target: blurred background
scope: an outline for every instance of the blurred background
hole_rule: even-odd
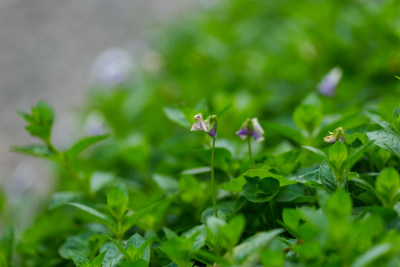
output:
[[[48,172],[43,169],[44,162],[9,152],[10,145],[36,142],[23,129],[25,123],[16,115],[15,110],[28,110],[39,100],[46,100],[56,108],[57,120],[53,135],[56,143],[67,142],[77,130],[77,111],[83,104],[88,94],[88,89],[93,81],[93,66],[101,55],[108,51],[123,50],[132,52],[143,43],[145,33],[159,28],[163,21],[173,16],[178,19],[184,11],[195,5],[194,1],[178,0],[163,1],[159,0],[117,0],[113,1],[101,0],[80,1],[76,0],[63,1],[41,0],[30,1],[18,0],[3,0],[0,4],[0,85],[0,185],[5,183],[8,190],[22,191],[31,186],[41,194],[49,188],[46,184],[51,182]]]
[[[389,114],[399,102],[400,83],[394,76],[400,74],[400,5],[398,0],[289,1],[239,0],[220,1],[214,0],[144,0],[140,1],[118,0],[57,1],[43,0],[29,1],[1,1],[0,8],[0,130],[0,180],[10,202],[20,203],[22,210],[26,209],[20,196],[30,200],[31,196],[49,198],[50,191],[70,189],[72,185],[59,178],[66,175],[39,161],[8,152],[10,146],[37,142],[23,130],[24,123],[15,113],[16,109],[27,111],[39,100],[44,99],[54,106],[57,116],[53,132],[53,142],[62,150],[80,137],[107,132],[112,136],[76,164],[89,177],[98,170],[136,184],[139,193],[144,188],[154,186],[150,178],[155,173],[175,176],[184,170],[200,166],[208,162],[207,155],[197,149],[207,147],[206,136],[200,143],[198,135],[189,132],[193,115],[199,112],[206,114],[224,114],[220,119],[217,145],[229,152],[218,167],[233,177],[240,169],[228,164],[230,158],[242,159],[246,148],[234,133],[247,117],[258,117],[266,129],[266,141],[254,147],[255,154],[265,157],[299,147],[298,142],[286,139],[266,126],[268,122],[275,122],[288,127],[296,128],[292,118],[293,111],[303,100],[318,106],[324,116],[321,126],[348,113],[360,114],[373,107]],[[12,208],[14,215],[24,213]],[[358,124],[348,121],[350,128]],[[22,225],[24,220],[16,218]]]

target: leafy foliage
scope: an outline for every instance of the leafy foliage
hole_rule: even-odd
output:
[[[394,1],[364,1],[363,5],[349,1],[303,1],[294,7],[290,1],[257,1],[231,0],[218,2],[202,11],[202,16],[190,16],[157,36],[150,52],[152,59],[138,58],[142,66],[128,81],[106,91],[93,88],[83,116],[95,111],[101,115],[107,134],[82,137],[62,150],[53,144],[52,127],[56,119],[54,110],[47,102],[39,101],[29,113],[17,111],[27,123],[26,131],[39,140],[38,144],[12,147],[12,151],[53,161],[56,165],[54,176],[57,191],[47,200],[27,229],[5,228],[1,221],[0,266],[143,266],[356,266],[399,266],[400,262],[400,179],[400,135],[399,82],[392,77],[399,66],[398,2]],[[195,114],[215,114],[218,118],[218,138],[211,141],[208,136],[188,134]],[[235,133],[245,119],[256,117],[265,131],[265,142],[245,144]],[[342,69],[344,76],[329,95],[320,90],[324,74],[337,65]],[[325,143],[323,138],[341,126],[345,138]],[[10,218],[15,212],[6,200],[0,207]],[[252,150],[255,160],[249,160],[247,150]]]

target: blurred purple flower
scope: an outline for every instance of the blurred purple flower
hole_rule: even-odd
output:
[[[94,110],[95,111],[92,111],[88,114],[84,123],[84,127],[85,131],[89,136],[96,135],[100,135],[105,133],[106,131],[105,124],[105,120],[102,114],[98,111]]]
[[[264,136],[264,131],[259,123],[257,118],[252,118],[251,120],[247,119],[239,131],[236,132],[237,135],[242,138],[242,140],[246,139],[247,136],[251,136],[258,142],[263,141],[264,139],[263,134]]]
[[[106,51],[101,54],[98,58],[94,64],[92,68],[92,75],[94,79],[95,83],[108,87],[113,87],[123,83],[127,80],[131,72],[132,66],[132,61],[130,55],[127,51],[120,49],[115,48]]]
[[[323,78],[321,82],[317,85],[319,93],[326,96],[331,96],[335,95],[336,91],[336,87],[340,80],[342,76],[342,71],[340,67],[335,67],[328,72]]]
[[[213,138],[215,138],[217,137],[216,128],[216,117],[215,115],[211,116],[208,116],[206,120],[203,120],[202,115],[200,112],[199,114],[195,115],[194,118],[196,122],[192,125],[191,131],[201,131],[205,132],[210,136]]]

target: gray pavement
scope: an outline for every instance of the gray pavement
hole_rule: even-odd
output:
[[[44,168],[41,160],[29,158],[9,152],[9,145],[31,143],[35,141],[23,131],[24,122],[13,112],[17,109],[27,110],[39,100],[44,99],[50,102],[56,109],[59,121],[66,121],[76,108],[83,104],[89,81],[91,66],[99,54],[105,50],[115,47],[126,47],[140,38],[142,32],[157,25],[157,23],[172,16],[179,16],[180,12],[189,5],[188,0],[0,0],[0,184],[6,184],[6,190],[16,191],[31,187],[44,193],[53,182]]]

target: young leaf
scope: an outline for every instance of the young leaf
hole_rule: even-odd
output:
[[[10,151],[14,152],[37,157],[51,158],[55,156],[54,152],[50,150],[48,146],[44,144],[32,144],[34,145],[16,146],[12,146]]]
[[[329,161],[329,159],[327,155],[322,151],[313,147],[307,146],[301,146],[304,148],[316,154],[321,157],[321,158],[327,162]]]
[[[111,229],[115,229],[116,225],[115,221],[113,219],[97,210],[91,207],[78,203],[69,203],[69,205],[76,207],[89,214],[90,214],[96,218],[101,222],[105,224],[111,228]]]
[[[67,157],[70,158],[74,158],[78,156],[79,154],[90,146],[95,144],[105,139],[110,135],[106,134],[104,135],[99,135],[86,137],[78,141],[73,145],[66,151],[64,152]]]
[[[90,263],[90,267],[102,267],[103,260],[105,255],[107,252],[107,250],[104,250],[104,251],[95,257]]]
[[[120,243],[109,236],[105,234],[102,234],[111,241],[114,245],[118,247],[119,251],[119,252],[123,254],[125,259],[128,260],[130,259],[129,255],[126,250]]]
[[[128,198],[124,191],[117,187],[115,187],[111,189],[107,195],[107,205],[112,214],[117,218],[122,218],[122,217],[127,209],[128,203]]]
[[[126,244],[127,252],[130,256],[133,261],[137,260],[140,258],[144,259],[148,264],[150,261],[150,253],[149,242],[137,233],[134,234],[134,235],[129,238]],[[128,249],[133,246],[136,250],[134,251],[136,252],[133,256]],[[144,245],[143,247],[141,246]]]
[[[329,153],[329,157],[332,162],[337,168],[339,170],[347,159],[348,154],[347,153],[347,149],[345,145],[340,141],[338,141],[330,148]]]
[[[182,111],[178,108],[168,107],[164,107],[164,112],[168,119],[169,119],[175,123],[185,128],[190,128],[191,124],[190,123],[186,118]]]
[[[293,119],[297,126],[311,134],[321,123],[322,119],[322,114],[320,110],[317,106],[311,105],[305,105],[303,104],[298,106],[295,110],[293,115]]]
[[[152,204],[147,207],[135,212],[132,214],[126,217],[123,224],[123,231],[126,231],[132,226],[141,218],[147,214],[148,214],[155,211],[154,210],[163,205],[169,205],[176,196],[177,195],[173,195],[163,200],[156,202]]]

